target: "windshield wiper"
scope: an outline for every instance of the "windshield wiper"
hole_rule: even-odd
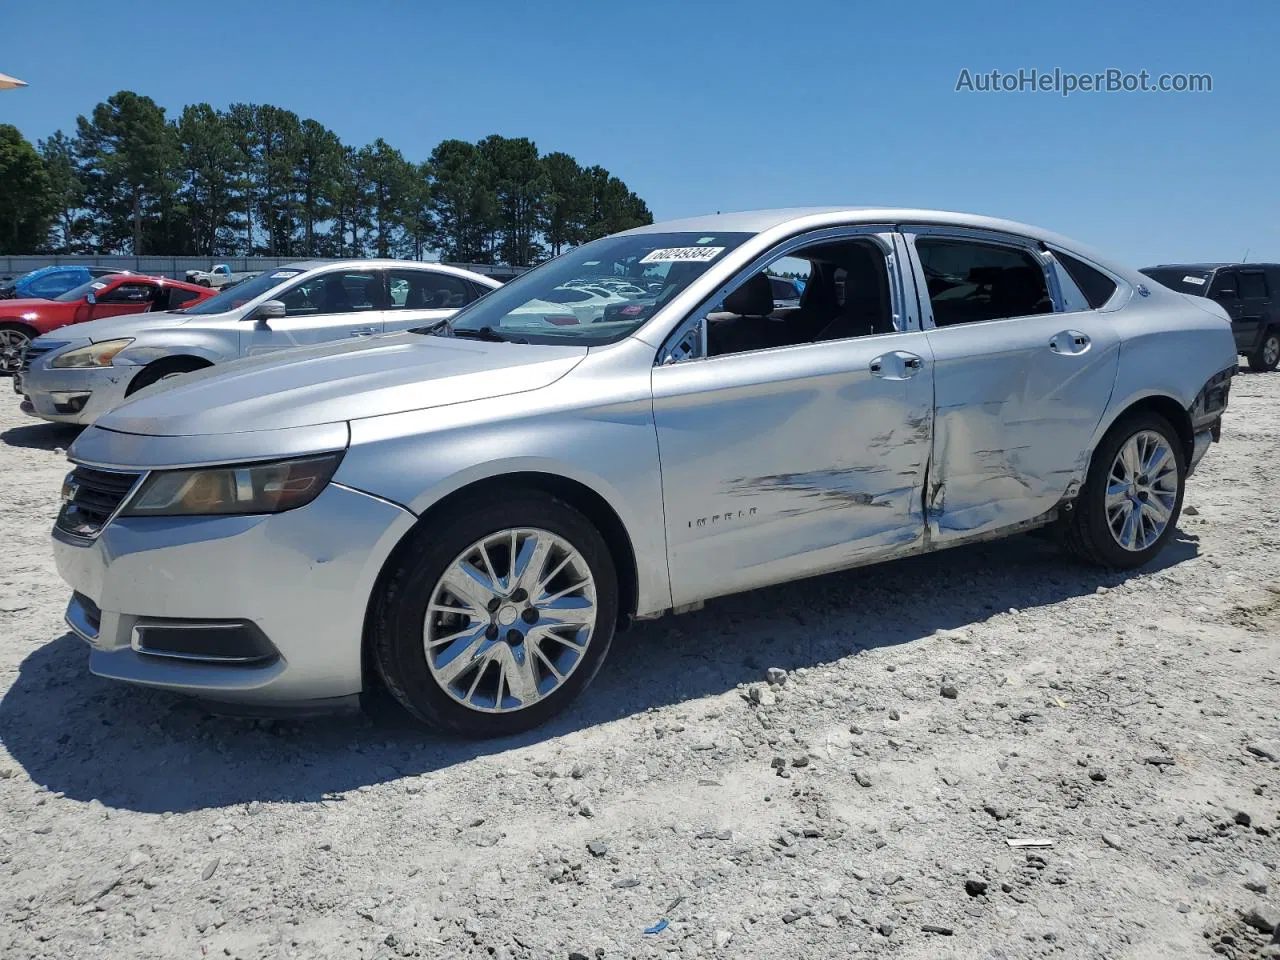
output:
[[[461,329],[454,327],[450,327],[453,336],[491,342],[504,342],[527,343],[528,341],[522,338],[507,337],[490,326],[486,325],[476,329]]]

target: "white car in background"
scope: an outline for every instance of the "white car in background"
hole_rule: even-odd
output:
[[[635,298],[610,291],[602,287],[579,284],[563,284],[548,291],[543,297],[529,302],[514,312],[521,317],[522,323],[529,318],[541,317],[547,324],[558,326],[599,323],[604,319],[606,307],[629,302]]]
[[[229,360],[300,346],[433,326],[501,284],[493,279],[458,268],[412,261],[361,260],[299,263],[260,274],[186,310],[125,316],[77,324],[31,340],[24,356],[21,383],[24,412],[49,421],[88,424],[145,386]]]

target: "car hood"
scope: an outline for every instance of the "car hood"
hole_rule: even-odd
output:
[[[163,312],[146,312],[109,317],[76,324],[73,329],[75,337],[86,338],[93,342],[130,337],[136,337],[139,332],[162,327],[170,327],[187,323],[193,318],[179,313]]]
[[[0,300],[0,315],[9,316],[18,316],[28,312],[47,313],[69,307],[74,308],[76,304],[53,301],[49,299],[25,297]]]
[[[253,356],[180,377],[152,387],[98,419],[97,426],[113,431],[158,436],[185,436],[258,432],[334,423],[513,394],[545,387],[569,372],[587,353],[587,347],[496,343],[405,333]]]

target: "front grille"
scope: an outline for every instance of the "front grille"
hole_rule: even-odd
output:
[[[141,477],[140,473],[108,471],[78,466],[66,478],[63,488],[63,504],[56,522],[57,528],[76,537],[89,538],[97,536]]]
[[[37,345],[33,342],[27,345],[22,354],[20,364],[20,373],[25,374],[30,368],[33,361],[40,356],[65,346],[66,342],[50,342]]]

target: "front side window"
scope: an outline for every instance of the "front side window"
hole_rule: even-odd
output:
[[[1031,254],[1021,249],[985,242],[927,237],[917,237],[915,244],[924,272],[936,327],[1011,318],[1053,312],[1053,305],[1043,268]]]
[[[609,236],[577,247],[494,290],[461,311],[442,329],[431,328],[442,335],[518,340],[531,343],[573,343],[586,346],[616,342],[629,335],[730,252],[751,237],[751,233],[716,233],[672,232]],[[612,293],[601,287],[610,284]]]
[[[394,269],[389,272],[389,301],[386,309],[459,309],[475,299],[471,286],[463,278],[437,271],[405,269]]]
[[[707,354],[713,357],[759,350],[895,332],[886,256],[878,243],[866,237],[823,241],[795,249],[741,282],[707,317]],[[777,304],[775,281],[782,275],[805,280],[798,307]]]
[[[1268,293],[1265,275],[1260,271],[1247,271],[1239,273],[1239,291],[1241,299],[1265,299]]]
[[[287,317],[339,314],[368,311],[380,308],[381,300],[378,277],[373,271],[333,271],[310,277],[298,283],[275,298],[285,302]]]
[[[98,303],[123,304],[133,304],[149,302],[156,293],[156,288],[148,284],[125,282],[103,293],[97,295]]]
[[[278,288],[283,289],[290,280],[300,275],[304,271],[294,268],[284,268],[265,272],[246,281],[228,287],[218,294],[188,308],[183,312],[193,315],[212,315],[226,312],[239,308],[263,295],[274,291]]]

